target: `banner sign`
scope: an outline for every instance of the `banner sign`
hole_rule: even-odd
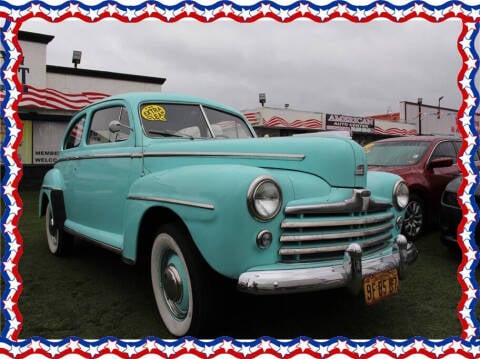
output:
[[[375,126],[374,119],[370,118],[339,115],[326,114],[326,126],[327,130],[349,130],[352,132],[371,133],[375,133]]]

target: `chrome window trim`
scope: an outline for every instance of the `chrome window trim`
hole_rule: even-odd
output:
[[[88,155],[72,156],[60,158],[56,161],[56,163],[61,162],[75,160],[97,159],[108,158],[140,158],[144,156],[140,153],[113,153],[109,154]]]
[[[157,202],[182,205],[187,206],[206,209],[210,210],[214,210],[215,209],[214,205],[210,204],[194,202],[181,200],[171,199],[159,197],[147,196],[140,196],[133,195],[126,197],[130,200],[137,200]]]

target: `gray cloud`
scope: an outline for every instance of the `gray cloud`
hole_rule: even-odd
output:
[[[56,36],[47,49],[47,62],[52,65],[71,66],[71,50],[83,50],[81,68],[94,69],[168,78],[162,90],[166,92],[179,92],[210,98],[241,109],[258,107],[258,93],[266,92],[268,106],[280,107],[287,103],[294,109],[354,115],[364,115],[398,111],[400,101],[415,101],[421,96],[426,104],[436,105],[439,97],[443,95],[442,106],[454,108],[460,107],[461,97],[457,85],[457,76],[461,66],[461,60],[457,50],[457,42],[462,26],[460,20],[434,24],[424,21],[410,21],[404,24],[397,24],[387,21],[375,21],[365,24],[356,24],[345,21],[333,21],[322,25],[307,20],[286,24],[265,20],[250,24],[241,24],[230,21],[220,21],[210,24],[202,24],[194,20],[168,24],[153,19],[134,24],[126,24],[113,20],[90,24],[79,21],[66,21],[55,25],[41,20],[28,20],[21,30],[39,32]]]

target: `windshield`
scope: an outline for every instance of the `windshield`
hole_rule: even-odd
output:
[[[396,142],[370,143],[364,147],[366,152],[368,165],[385,166],[407,166],[417,164],[423,156],[430,142],[426,141],[394,141]]]
[[[146,103],[141,105],[139,111],[144,131],[147,136],[156,138],[167,137],[173,137],[193,139],[200,138],[248,138],[253,137],[248,127],[242,119],[232,114],[198,105],[186,104],[158,103]],[[208,121],[205,119],[204,112],[207,117]]]

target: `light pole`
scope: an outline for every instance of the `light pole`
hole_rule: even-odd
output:
[[[418,119],[419,123],[418,127],[419,131],[419,135],[423,134],[422,133],[422,127],[421,129],[422,121],[421,107],[423,100],[423,99],[419,97],[417,100],[418,106]]]
[[[438,99],[438,106],[437,119],[440,119],[440,112],[441,106],[440,108],[441,101],[444,97],[445,96],[440,96]]]

